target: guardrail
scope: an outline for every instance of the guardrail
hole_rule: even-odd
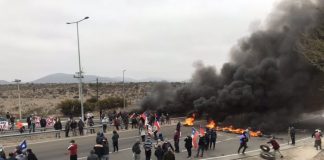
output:
[[[65,129],[60,130],[56,130],[53,129],[45,131],[30,132],[30,134],[27,130],[28,133],[19,133],[19,132],[14,134],[2,135],[0,137],[1,140],[9,140],[13,138],[15,138],[12,140],[19,142],[17,141],[21,141],[23,139],[32,139],[33,137],[44,136],[50,135],[51,138],[55,137],[55,133],[60,132],[60,133],[63,132],[65,133]],[[175,124],[177,121],[181,121],[186,118],[184,117],[178,117],[174,118],[170,118],[171,122],[171,124]],[[93,128],[96,129],[101,129],[103,125],[102,124],[98,124],[100,125],[96,125],[83,128],[86,130],[88,130]],[[107,126],[107,131],[111,131],[114,130],[115,125],[109,124]],[[71,130],[70,129],[70,134],[72,134]],[[64,136],[65,135],[61,136],[64,137]],[[130,129],[130,124],[129,127]],[[40,129],[39,127],[38,129]],[[77,130],[78,132],[78,129]]]

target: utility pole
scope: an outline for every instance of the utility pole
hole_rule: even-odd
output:
[[[97,108],[99,108],[99,102],[98,104],[99,100],[99,85],[98,78],[96,78],[96,98],[97,102],[96,105],[97,103]],[[100,107],[99,115],[100,113],[99,118],[101,121],[102,117],[102,110]]]
[[[124,85],[125,87],[124,82],[125,84],[124,79],[124,75],[126,70],[123,70],[123,108],[125,112],[125,105],[126,107],[125,100],[125,88]]]
[[[17,83],[18,91],[18,99],[19,103],[18,101],[19,111],[19,117],[21,121],[22,118],[21,103],[20,93],[20,90],[19,83],[22,81],[18,79],[16,79],[13,81]]]

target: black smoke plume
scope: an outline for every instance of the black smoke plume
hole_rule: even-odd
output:
[[[215,119],[219,121],[228,122],[237,126],[244,127],[251,126],[262,129],[267,130],[274,126],[278,128],[285,127],[296,120],[300,114],[321,109],[321,105],[311,105],[308,98],[311,91],[314,95],[313,87],[314,83],[320,76],[321,72],[311,65],[304,56],[298,49],[298,43],[304,35],[314,31],[318,27],[323,25],[324,17],[323,11],[324,7],[323,1],[299,0],[284,0],[279,4],[274,12],[269,15],[266,28],[257,31],[253,33],[248,37],[241,39],[238,44],[231,51],[231,61],[223,66],[220,73],[217,73],[215,68],[211,66],[205,66],[200,61],[195,64],[196,70],[189,83],[179,88],[175,88],[168,84],[161,84],[154,90],[150,96],[146,97],[142,104],[143,109],[159,110],[178,114],[182,114],[194,111],[207,114]]]

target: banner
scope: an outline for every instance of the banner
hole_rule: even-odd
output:
[[[3,130],[9,130],[9,125],[8,121],[0,121],[0,129]]]

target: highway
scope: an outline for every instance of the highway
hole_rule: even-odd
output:
[[[78,145],[78,159],[85,159],[89,153],[89,151],[94,147],[96,134],[79,137],[73,137],[37,142],[28,144],[28,148],[32,149],[40,160],[67,160],[68,158],[67,152],[66,148],[67,148],[71,139],[74,139]],[[218,136],[217,143],[215,150],[209,150],[203,154],[205,156],[201,159],[230,159],[243,157],[249,155],[237,155],[237,151],[239,143],[238,135],[230,133],[218,132]],[[119,142],[119,152],[110,153],[110,160],[132,160],[132,155],[131,148],[135,141],[139,139],[138,130],[124,130],[119,132],[120,137]],[[268,138],[258,137],[253,137],[248,143],[248,148],[246,151],[247,153],[252,152],[259,153],[259,145],[267,142]],[[192,128],[190,127],[181,127],[182,136],[180,142],[180,149],[182,152],[176,154],[176,159],[187,159],[187,154],[185,150],[183,140],[186,135],[190,135]],[[173,134],[175,130],[175,126],[174,125],[170,126],[162,126],[161,131],[166,138],[172,141]],[[112,151],[111,132],[104,135],[107,137],[110,144],[110,151]],[[7,153],[14,150],[14,146],[7,146],[5,149]],[[282,136],[283,139],[279,140],[280,143],[287,143],[286,137]],[[304,136],[297,135],[297,140],[306,137]],[[142,150],[141,160],[145,158],[143,149]],[[193,150],[193,155],[196,155],[196,150]],[[156,159],[153,153],[152,155],[152,159]],[[151,151],[154,153],[154,150]]]

